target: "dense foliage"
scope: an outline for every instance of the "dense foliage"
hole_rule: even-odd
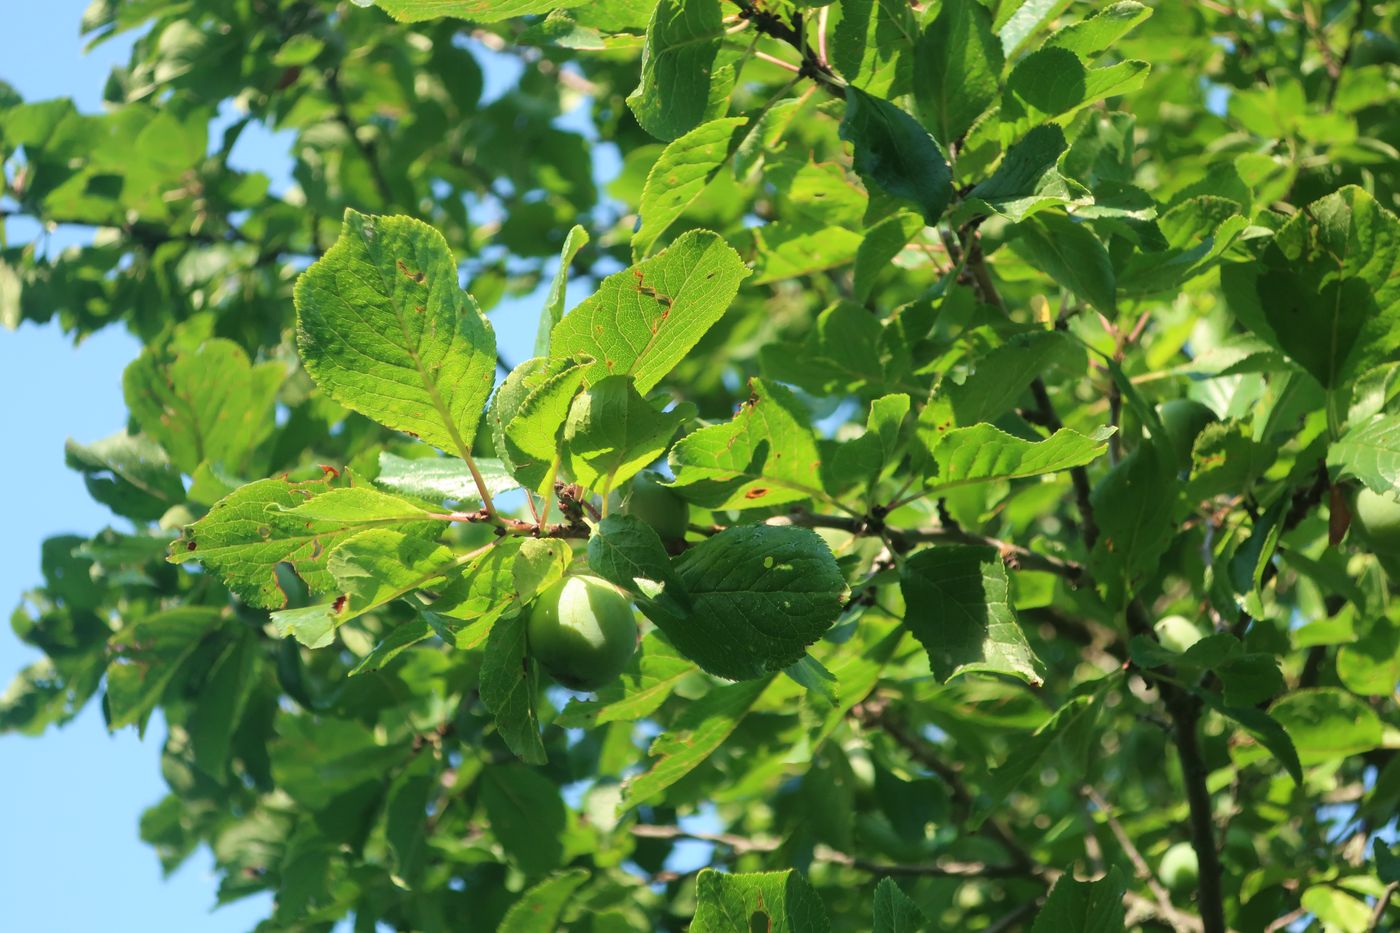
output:
[[[169,726],[159,765],[171,791],[139,826],[168,869],[205,844],[218,861],[221,901],[271,890],[276,906],[260,930],[462,930],[1383,930],[1400,923],[1395,815],[1400,806],[1400,610],[1389,595],[1400,557],[1400,5],[1366,0],[1139,2],[892,0],[378,0],[378,8],[313,0],[95,0],[82,25],[94,42],[136,31],[131,63],[110,75],[100,115],[0,89],[1,215],[96,229],[82,248],[0,240],[0,321],[56,321],[75,337],[122,325],[145,343],[122,385],[131,419],[107,439],[70,442],[67,461],[115,518],[101,535],[44,542],[44,582],[21,601],[12,627],[46,655],[0,699],[0,729],[37,734],[98,701],[111,728]],[[292,138],[293,185],[231,165],[241,135],[257,124]],[[531,360],[498,354],[495,329],[537,334]],[[492,308],[533,293],[539,319],[493,321]],[[643,635],[629,658],[628,601]],[[520,73],[488,99],[486,77]]]

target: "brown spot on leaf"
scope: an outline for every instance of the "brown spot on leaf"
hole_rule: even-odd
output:
[[[396,260],[398,270],[405,276],[411,279],[418,284],[422,284],[426,277],[424,273],[420,271],[415,272],[409,269],[402,260]]]
[[[186,551],[193,551],[197,548],[197,544],[194,539],[190,539],[185,546]]]
[[[745,493],[745,498],[751,500],[761,498],[769,493],[769,489],[765,487],[757,487]]]
[[[343,611],[348,601],[348,594],[342,594],[337,597],[333,603],[333,611],[338,614]]]

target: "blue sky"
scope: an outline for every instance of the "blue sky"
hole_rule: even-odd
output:
[[[139,813],[164,795],[158,760],[165,727],[155,721],[143,743],[131,729],[109,736],[94,703],[71,725],[38,738],[0,737],[0,927],[32,933],[246,931],[269,913],[269,898],[253,898],[212,911],[217,885],[208,853],[203,849],[171,878],[163,881],[156,855],[137,838]],[[108,328],[75,347],[53,326],[25,325],[15,333],[0,331],[0,409],[8,455],[0,458],[0,489],[4,489],[7,551],[0,563],[0,618],[5,619],[23,591],[39,581],[39,544],[45,537],[62,532],[93,533],[114,521],[109,512],[88,497],[80,477],[63,466],[64,439],[95,440],[122,428],[126,415],[120,389],[122,368],[139,352],[139,344],[121,329]],[[101,109],[101,89],[111,65],[127,60],[131,39],[122,37],[85,54],[77,28],[87,0],[50,0],[44,3],[7,4],[0,46],[0,78],[15,86],[27,100],[72,96],[84,112]],[[505,358],[517,362],[529,357],[542,294],[501,306],[492,314]],[[234,155],[236,165],[266,171],[276,191],[288,185],[288,138],[261,132],[244,134]],[[0,690],[13,674],[39,657],[0,623]],[[505,56],[488,56],[487,94],[497,95],[518,77],[518,63]],[[32,238],[36,228],[12,221],[6,231],[12,243]],[[82,240],[83,231],[59,231],[50,240],[51,249]],[[569,307],[587,294],[588,283],[575,282],[569,290]],[[576,130],[587,126],[587,115],[575,112],[560,122]]]

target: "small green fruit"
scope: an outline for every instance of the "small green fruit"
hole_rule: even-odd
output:
[[[637,475],[633,481],[625,512],[639,519],[653,528],[664,543],[673,543],[684,539],[689,523],[689,506],[677,493],[659,483],[655,474],[643,472]]]
[[[1180,654],[1186,651],[1205,635],[1197,625],[1181,615],[1169,615],[1159,620],[1154,626],[1154,631],[1159,642],[1170,651]]]
[[[1373,550],[1379,555],[1400,556],[1400,501],[1391,495],[1374,492],[1368,488],[1363,488],[1356,494],[1353,513],[1353,524]]]
[[[1168,441],[1180,464],[1185,467],[1190,465],[1192,451],[1197,437],[1209,425],[1219,420],[1213,411],[1202,403],[1189,399],[1174,399],[1159,405],[1156,410],[1162,421]]]
[[[620,674],[634,653],[637,642],[637,629],[631,602],[614,586],[598,577],[579,575],[566,577],[539,594],[530,613],[527,628],[530,651],[550,676],[564,686],[581,691],[592,691],[608,683]]]
[[[1199,878],[1199,867],[1197,854],[1190,843],[1180,842],[1171,846],[1163,856],[1159,869],[1159,876],[1164,885],[1173,893],[1184,893],[1194,889],[1197,885]]]

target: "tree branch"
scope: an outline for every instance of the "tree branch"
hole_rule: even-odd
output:
[[[732,0],[740,11],[740,16],[752,22],[759,32],[785,43],[795,49],[801,56],[801,62],[797,69],[799,75],[811,78],[827,91],[837,97],[845,98],[845,85],[836,76],[822,55],[812,49],[806,42],[800,12],[794,13],[794,22],[789,24],[776,14],[760,8],[748,0]]]
[[[856,535],[883,534],[897,550],[907,550],[917,543],[954,543],[993,547],[997,549],[1003,560],[1017,568],[1053,573],[1077,585],[1085,580],[1086,569],[1079,563],[1040,553],[1004,540],[940,526],[914,529],[901,529],[883,525],[882,520],[796,511],[786,516],[770,520],[769,524],[786,523],[802,527],[844,530]]]
[[[1173,723],[1173,739],[1177,747],[1188,804],[1191,841],[1198,858],[1199,876],[1197,901],[1205,933],[1226,933],[1221,882],[1222,870],[1215,833],[1210,795],[1207,784],[1208,772],[1201,754],[1198,732],[1200,700],[1170,684],[1163,683],[1161,688]]]

